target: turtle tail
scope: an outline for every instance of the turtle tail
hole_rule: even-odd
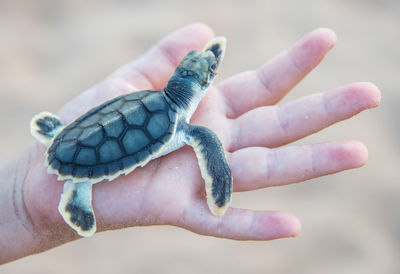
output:
[[[63,126],[62,122],[58,117],[53,114],[46,112],[42,112],[32,118],[31,123],[31,134],[39,141],[44,145],[48,146],[53,138],[62,130]]]

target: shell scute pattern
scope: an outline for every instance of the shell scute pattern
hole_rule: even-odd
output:
[[[74,141],[65,141],[67,142],[60,143],[55,153],[55,156],[58,161],[63,162],[71,162],[73,159],[77,148]]]
[[[123,154],[117,140],[107,140],[107,141],[103,143],[100,147],[99,152],[99,162],[102,163],[108,163],[116,160],[122,157],[124,155]]]
[[[106,135],[112,137],[118,138],[124,130],[124,125],[123,120],[122,118],[114,120],[112,123],[109,123],[105,125],[103,125],[104,130]]]
[[[158,111],[165,110],[167,106],[167,103],[164,97],[160,97],[160,99],[158,100],[151,100],[153,99],[149,96],[142,99],[142,102],[147,109],[152,112]]]
[[[147,130],[154,139],[156,139],[162,136],[165,131],[167,130],[168,124],[168,116],[167,116],[163,114],[155,114],[150,118],[148,123],[146,127]]]
[[[95,124],[83,129],[82,133],[79,138],[80,141],[82,145],[87,146],[95,146],[99,144],[103,139],[104,138],[104,134],[102,129],[100,125]]]
[[[123,105],[121,109],[119,111],[122,115],[125,120],[129,125],[138,126],[142,126],[146,120],[147,118],[146,108],[144,106],[141,102],[142,101],[130,101]]]
[[[75,123],[71,124],[71,128],[73,126],[77,126],[79,123],[79,128],[84,128],[95,124],[100,118],[101,120],[102,114],[100,113],[96,113],[90,116],[85,120],[77,122],[73,122]]]
[[[101,109],[99,115],[104,114],[111,113],[117,109],[119,109],[124,103],[124,101],[118,100]]]
[[[149,143],[149,139],[148,138],[142,130],[138,129],[131,129],[126,132],[126,133],[122,141],[125,149],[128,154],[132,154],[137,152],[141,150]]]
[[[79,151],[75,160],[76,163],[80,165],[92,165],[96,164],[96,158],[95,151],[93,148],[89,147],[82,147]]]
[[[69,133],[66,133],[63,139],[63,141],[73,141],[77,139],[80,135],[82,132],[81,128],[70,128],[72,129],[67,132]]]
[[[121,96],[94,108],[66,127],[61,133],[56,136],[47,152],[47,159],[49,167],[60,177],[68,177],[74,180],[89,178],[97,179],[107,178],[147,161],[156,152],[170,140],[176,128],[176,121],[177,115],[175,110],[171,108],[170,103],[161,91],[145,91]]]

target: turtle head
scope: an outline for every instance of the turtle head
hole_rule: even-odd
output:
[[[209,41],[202,51],[192,51],[187,54],[178,66],[174,73],[171,77],[166,88],[166,92],[177,101],[181,101],[183,102],[178,104],[184,107],[195,100],[196,106],[203,96],[204,96],[207,89],[212,83],[217,74],[225,52],[226,40],[224,37],[217,37],[210,41]]]
[[[185,81],[189,81],[196,85],[200,86],[203,89],[207,88],[211,84],[214,79],[217,72],[217,62],[215,57],[211,51],[202,52],[200,51],[192,51],[187,54],[185,58],[182,60],[177,69],[174,76],[181,79]]]
[[[224,55],[225,49],[226,39],[222,37],[217,37],[209,42],[204,48],[203,51],[192,51],[187,54],[176,69],[175,73],[172,78],[176,79],[188,80],[198,85],[203,89],[206,89],[213,81],[217,73]]]

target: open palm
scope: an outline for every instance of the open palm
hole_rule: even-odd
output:
[[[379,90],[371,83],[355,83],[323,93],[313,95],[279,106],[274,105],[321,61],[326,52],[335,44],[336,37],[331,30],[319,29],[305,36],[290,49],[284,52],[257,70],[240,73],[210,88],[207,96],[203,99],[190,122],[205,126],[213,130],[222,141],[233,175],[234,191],[247,191],[262,188],[293,183],[363,165],[367,160],[367,149],[358,141],[333,142],[320,144],[283,146],[320,130],[336,122],[350,117],[365,109],[378,106],[380,98]],[[204,193],[204,184],[194,152],[190,147],[186,147],[155,160],[126,176],[122,176],[111,182],[105,181],[94,186],[93,203],[99,230],[104,230],[141,225],[169,224],[179,226],[201,234],[237,239],[248,239],[265,240],[298,235],[301,225],[295,216],[282,212],[255,211],[230,208],[223,217],[216,217],[211,214],[207,206]],[[73,99],[58,114],[65,123],[70,122],[91,107],[123,93],[164,87],[179,62],[190,50],[202,48],[214,35],[205,25],[193,24],[177,31],[164,39],[141,58],[119,69],[102,82]],[[63,234],[65,241],[77,237],[63,221],[57,210],[63,183],[56,181],[56,176],[47,174],[43,165],[45,148],[36,143],[30,147],[29,173],[25,180],[24,197],[28,213],[34,226],[47,233]]]

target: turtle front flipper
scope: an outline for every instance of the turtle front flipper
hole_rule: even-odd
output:
[[[231,172],[225,157],[223,146],[217,136],[210,130],[208,128],[186,124],[184,128],[186,134],[184,142],[193,147],[194,150],[198,159],[200,169],[202,176],[205,181],[207,203],[212,213],[219,216],[223,215],[231,203],[231,197],[233,186]]]
[[[59,211],[66,223],[71,227],[81,236],[86,237],[90,237],[95,233],[96,229],[96,224],[94,212],[92,206],[92,182],[88,181],[79,183],[74,183],[68,180],[64,185],[64,191],[61,198],[58,208]]]
[[[63,129],[63,125],[61,121],[58,117],[53,114],[46,112],[42,112],[32,118],[31,123],[31,134],[39,141],[44,145],[48,146],[53,138]]]

